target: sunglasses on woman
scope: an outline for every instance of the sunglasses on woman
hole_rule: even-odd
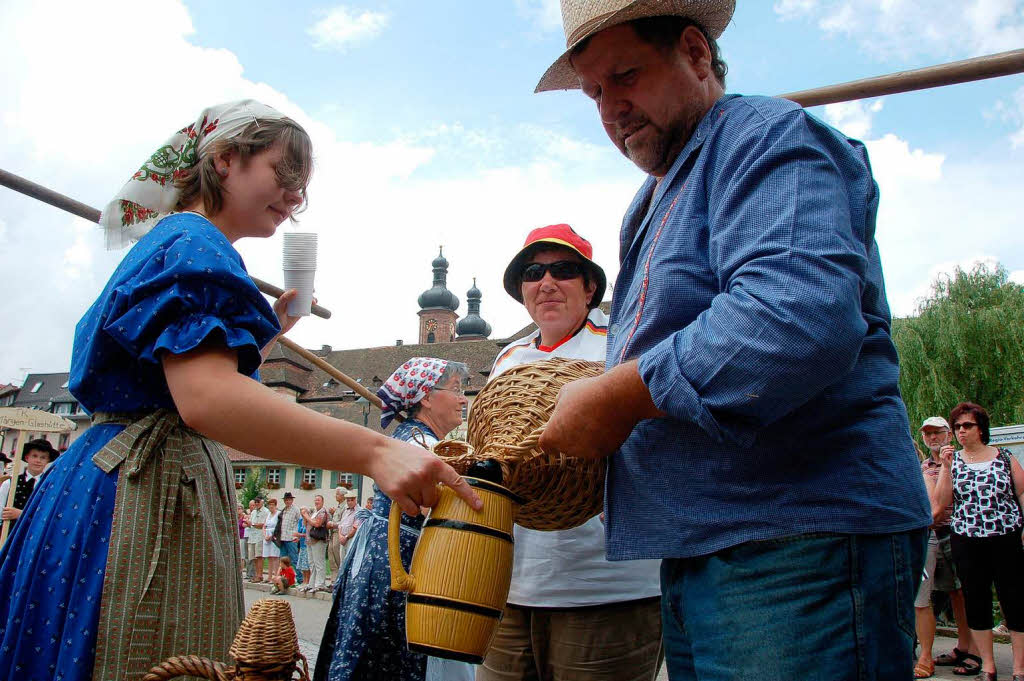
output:
[[[557,261],[550,263],[532,263],[525,266],[522,271],[521,278],[522,282],[537,282],[542,280],[547,272],[550,272],[553,278],[561,281],[570,280],[582,276],[584,272],[582,263],[574,261]]]

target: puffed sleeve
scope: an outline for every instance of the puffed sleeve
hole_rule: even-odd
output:
[[[237,350],[240,373],[253,375],[262,361],[260,351],[280,330],[276,316],[247,273],[241,258],[219,231],[213,226],[194,225],[183,230],[158,248],[136,275],[115,288],[102,330],[141,362],[159,364],[162,352],[181,354],[192,350],[205,343]]]

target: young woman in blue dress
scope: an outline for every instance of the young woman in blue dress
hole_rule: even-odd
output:
[[[137,680],[166,656],[195,654],[223,660],[244,612],[234,518],[235,496],[230,464],[220,443],[260,456],[316,468],[342,469],[367,474],[410,514],[437,501],[437,482],[449,485],[476,507],[480,502],[455,472],[424,450],[285,401],[257,380],[257,369],[276,339],[298,320],[285,314],[291,291],[272,308],[255,288],[233,243],[242,237],[268,237],[305,202],[312,161],[310,138],[298,124],[259,102],[248,100],[211,107],[166,142],[135,174],[103,213],[108,246],[120,247],[138,239],[76,329],[69,389],[93,417],[93,424],[42,479],[0,557],[0,679]]]

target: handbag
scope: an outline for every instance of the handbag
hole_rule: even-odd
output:
[[[272,533],[271,540],[276,547],[280,549],[282,542],[282,530],[283,524],[282,519],[279,513],[275,527]]]
[[[308,535],[310,539],[318,541],[326,541],[328,536],[328,532],[326,523],[320,526],[315,526],[311,524],[308,530]],[[322,509],[312,516],[315,518],[319,513],[323,512]]]

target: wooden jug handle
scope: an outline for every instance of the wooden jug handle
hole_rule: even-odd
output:
[[[391,589],[397,591],[410,592],[414,591],[415,579],[405,570],[401,560],[400,534],[401,508],[398,503],[392,500],[388,527],[388,550],[391,575]]]

